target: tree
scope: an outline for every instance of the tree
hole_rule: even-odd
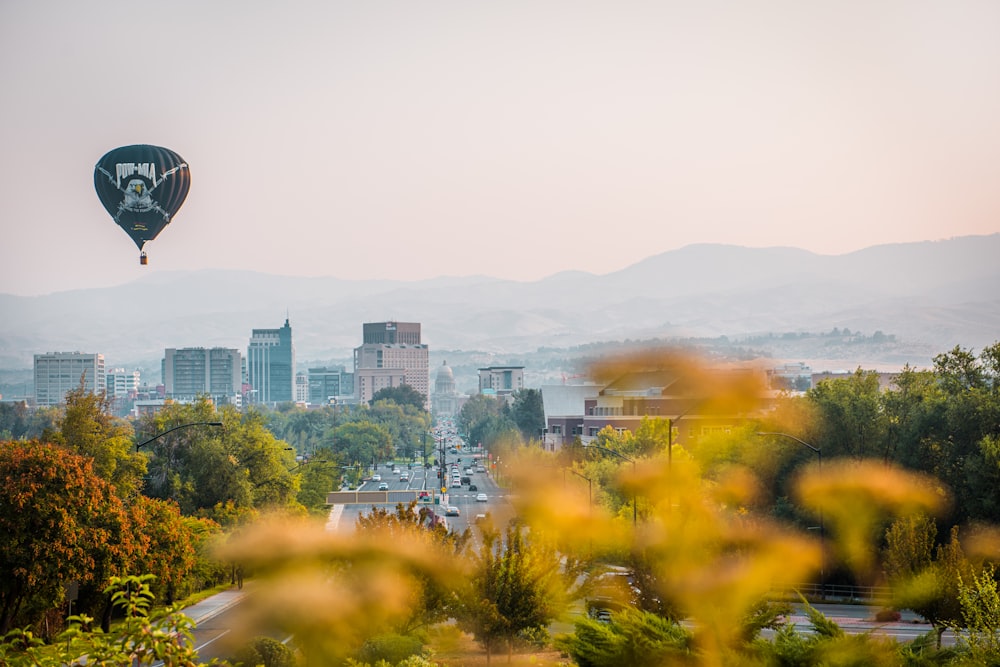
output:
[[[484,529],[482,546],[475,558],[474,569],[467,586],[460,594],[461,609],[458,620],[460,626],[474,635],[487,652],[487,663],[489,665],[492,653],[505,642],[511,652],[515,638],[524,631],[545,630],[556,614],[551,604],[558,580],[558,561],[555,554],[530,543],[525,539],[522,526],[509,526],[502,544],[499,540],[499,532]]]
[[[409,405],[421,410],[425,410],[426,400],[426,396],[409,385],[405,383],[395,387],[385,387],[375,392],[368,404],[374,406],[379,400],[385,400],[393,402],[401,406]]]
[[[461,533],[450,532],[442,524],[433,521],[434,511],[426,506],[418,508],[415,500],[406,505],[398,503],[393,512],[373,506],[370,513],[362,513],[357,519],[357,534],[361,536],[414,545],[440,555],[441,560],[456,560],[471,539],[471,531],[467,529]],[[392,629],[399,634],[407,635],[422,627],[446,620],[454,611],[452,587],[446,585],[438,578],[416,571],[411,589],[411,602],[408,613]]]
[[[156,415],[149,431],[160,433],[180,424],[222,420],[223,428],[186,428],[152,442],[144,451],[151,455],[147,495],[177,502],[183,514],[210,517],[224,525],[231,520],[240,521],[262,509],[283,508],[295,503],[298,479],[289,472],[294,460],[291,448],[267,429],[264,415],[254,410],[242,414],[228,406],[217,412],[212,404],[204,399],[190,405],[171,405]]]
[[[959,578],[958,597],[962,612],[962,624],[966,631],[966,638],[973,656],[987,664],[991,661],[995,661],[1000,654],[1000,593],[995,573],[995,566],[989,562],[979,573],[973,573],[970,579]],[[961,631],[957,624],[950,625],[957,632]]]
[[[886,458],[885,433],[888,425],[884,412],[878,374],[873,371],[863,371],[859,368],[850,378],[842,379],[824,380],[807,393],[807,399],[818,408],[818,436],[813,444],[823,450],[824,454],[832,458],[836,456],[848,456],[856,458],[875,457]]]
[[[912,578],[902,590],[894,590],[893,594],[901,606],[912,609],[930,622],[935,632],[937,648],[941,647],[941,637],[945,629],[962,621],[962,605],[960,597],[961,581],[972,581],[973,569],[965,556],[958,539],[959,530],[956,525],[951,530],[950,541],[937,547],[934,560]]]
[[[152,612],[153,595],[149,586],[150,576],[114,577],[103,593],[111,598],[115,606],[123,611],[124,621],[113,633],[93,632],[90,626],[92,619],[82,614],[71,617],[71,626],[48,647],[29,631],[17,631],[6,637],[0,644],[0,663],[14,667],[52,667],[83,664],[106,665],[128,665],[161,664],[182,667],[195,667],[201,664],[193,645],[193,621],[182,613]]]
[[[546,425],[541,391],[534,389],[520,389],[513,394],[513,402],[511,406],[511,416],[525,441],[528,441],[539,438],[542,430]]]
[[[570,655],[576,665],[583,667],[618,667],[622,665],[633,667],[652,667],[669,664],[696,664],[693,635],[676,621],[666,619],[649,612],[626,608],[613,614],[609,623],[587,618],[576,621],[574,634],[557,637],[556,646]]]
[[[139,496],[130,504],[129,511],[133,534],[138,544],[137,554],[133,562],[132,571],[150,574],[155,577],[150,585],[154,595],[169,605],[184,593],[184,584],[196,565],[195,537],[190,526],[184,520],[176,503]]]
[[[488,395],[476,394],[464,403],[457,417],[459,431],[466,434],[469,442],[473,445],[481,443],[489,449],[493,449],[493,445],[503,440],[505,435],[519,433],[516,426],[511,419],[503,414],[504,404],[499,400]]]
[[[124,508],[110,484],[95,473],[92,460],[55,445],[34,441],[25,443],[0,442],[0,535],[0,562],[4,563],[4,576],[0,577],[0,635],[15,625],[26,625],[36,622],[44,612],[62,603],[65,585],[77,580],[82,586],[94,583],[103,587],[107,575],[122,567],[131,551]]]
[[[367,421],[346,423],[334,429],[326,435],[326,446],[350,464],[358,463],[368,465],[376,461],[388,460],[394,453],[392,440],[389,432],[384,426]]]
[[[80,384],[66,394],[65,409],[56,424],[57,430],[51,434],[51,440],[93,460],[95,472],[114,486],[121,498],[131,498],[138,494],[146,468],[146,459],[134,451],[132,440],[133,430],[129,424],[114,417],[111,412],[111,400],[104,394],[95,394],[87,390],[81,377]]]

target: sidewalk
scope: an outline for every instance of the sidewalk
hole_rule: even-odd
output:
[[[197,625],[225,611],[240,602],[247,593],[246,585],[241,589],[234,587],[213,595],[195,604],[179,610],[189,616]]]

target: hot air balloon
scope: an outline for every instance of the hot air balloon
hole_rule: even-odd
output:
[[[144,244],[154,239],[170,223],[187,196],[190,185],[190,171],[187,164],[177,153],[165,148],[149,145],[130,145],[111,150],[98,161],[94,173],[95,188],[102,203],[114,220],[133,240],[140,250],[140,265],[148,264]]]

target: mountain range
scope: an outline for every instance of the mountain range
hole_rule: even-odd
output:
[[[692,245],[650,257],[624,269],[603,275],[580,272],[558,273],[537,281],[521,282],[480,276],[439,278],[419,281],[355,281],[326,277],[290,277],[243,271],[160,272],[121,286],[67,291],[30,298],[0,293],[0,369],[30,369],[34,353],[61,351],[102,352],[110,366],[158,368],[165,347],[230,347],[245,350],[252,328],[277,328],[289,317],[298,359],[304,363],[348,359],[360,341],[362,322],[390,320],[421,322],[424,342],[434,351],[479,351],[500,358],[546,348],[566,349],[600,341],[700,339],[726,336],[729,341],[771,339],[764,353],[779,357],[834,358],[857,353],[818,348],[795,350],[793,333],[841,330],[889,336],[891,345],[867,350],[863,356],[880,358],[844,358],[848,368],[861,363],[927,365],[932,357],[957,345],[977,350],[1000,339],[1000,234],[877,246],[834,257],[786,247],[756,248],[709,244]]]

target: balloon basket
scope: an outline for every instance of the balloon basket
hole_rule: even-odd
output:
[[[144,266],[148,264],[148,260],[147,256],[145,252],[141,252],[140,257],[140,265]]]

